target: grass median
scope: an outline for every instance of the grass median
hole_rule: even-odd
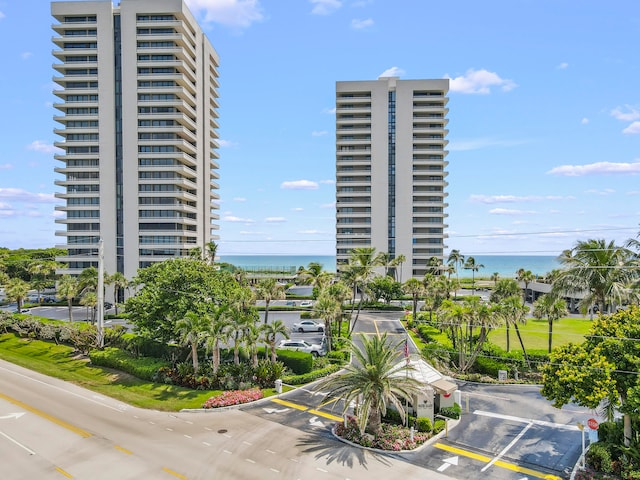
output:
[[[209,397],[222,393],[219,391],[202,391],[145,381],[119,371],[91,365],[86,357],[74,356],[74,349],[68,346],[20,337],[13,334],[2,334],[0,338],[0,358],[34,371],[69,382],[137,407],[165,411],[178,411],[184,408],[200,408]]]

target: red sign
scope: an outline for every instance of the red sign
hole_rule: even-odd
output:
[[[597,420],[593,418],[589,418],[587,422],[588,427],[593,430],[597,430],[599,425]]]

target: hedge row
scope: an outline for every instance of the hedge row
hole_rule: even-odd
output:
[[[308,383],[319,379],[320,378],[327,376],[340,370],[342,366],[334,364],[332,364],[322,369],[316,370],[315,371],[300,375],[287,376],[282,379],[284,384],[291,385],[299,385]]]
[[[138,358],[134,358],[124,351],[119,348],[108,347],[103,350],[90,350],[89,355],[92,364],[115,369],[131,374],[143,380],[154,381],[156,375],[160,368],[165,367],[169,367],[169,363],[161,359],[149,357]]]

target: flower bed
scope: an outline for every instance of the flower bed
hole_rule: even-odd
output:
[[[215,408],[242,404],[261,399],[264,396],[262,391],[258,387],[246,390],[236,390],[226,391],[219,395],[208,399],[203,405],[203,408]]]
[[[416,448],[431,438],[431,433],[414,432],[413,441],[410,438],[410,429],[399,425],[394,425],[386,423],[382,423],[381,430],[377,436],[373,436],[367,433],[361,434],[358,426],[355,417],[349,417],[346,428],[342,422],[338,424],[335,430],[336,435],[346,440],[360,445],[366,447],[391,451],[411,450]]]

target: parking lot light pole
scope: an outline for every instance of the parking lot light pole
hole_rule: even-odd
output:
[[[97,340],[100,348],[104,347],[104,243],[101,237],[99,241],[98,258],[97,301],[97,333],[98,337]]]

